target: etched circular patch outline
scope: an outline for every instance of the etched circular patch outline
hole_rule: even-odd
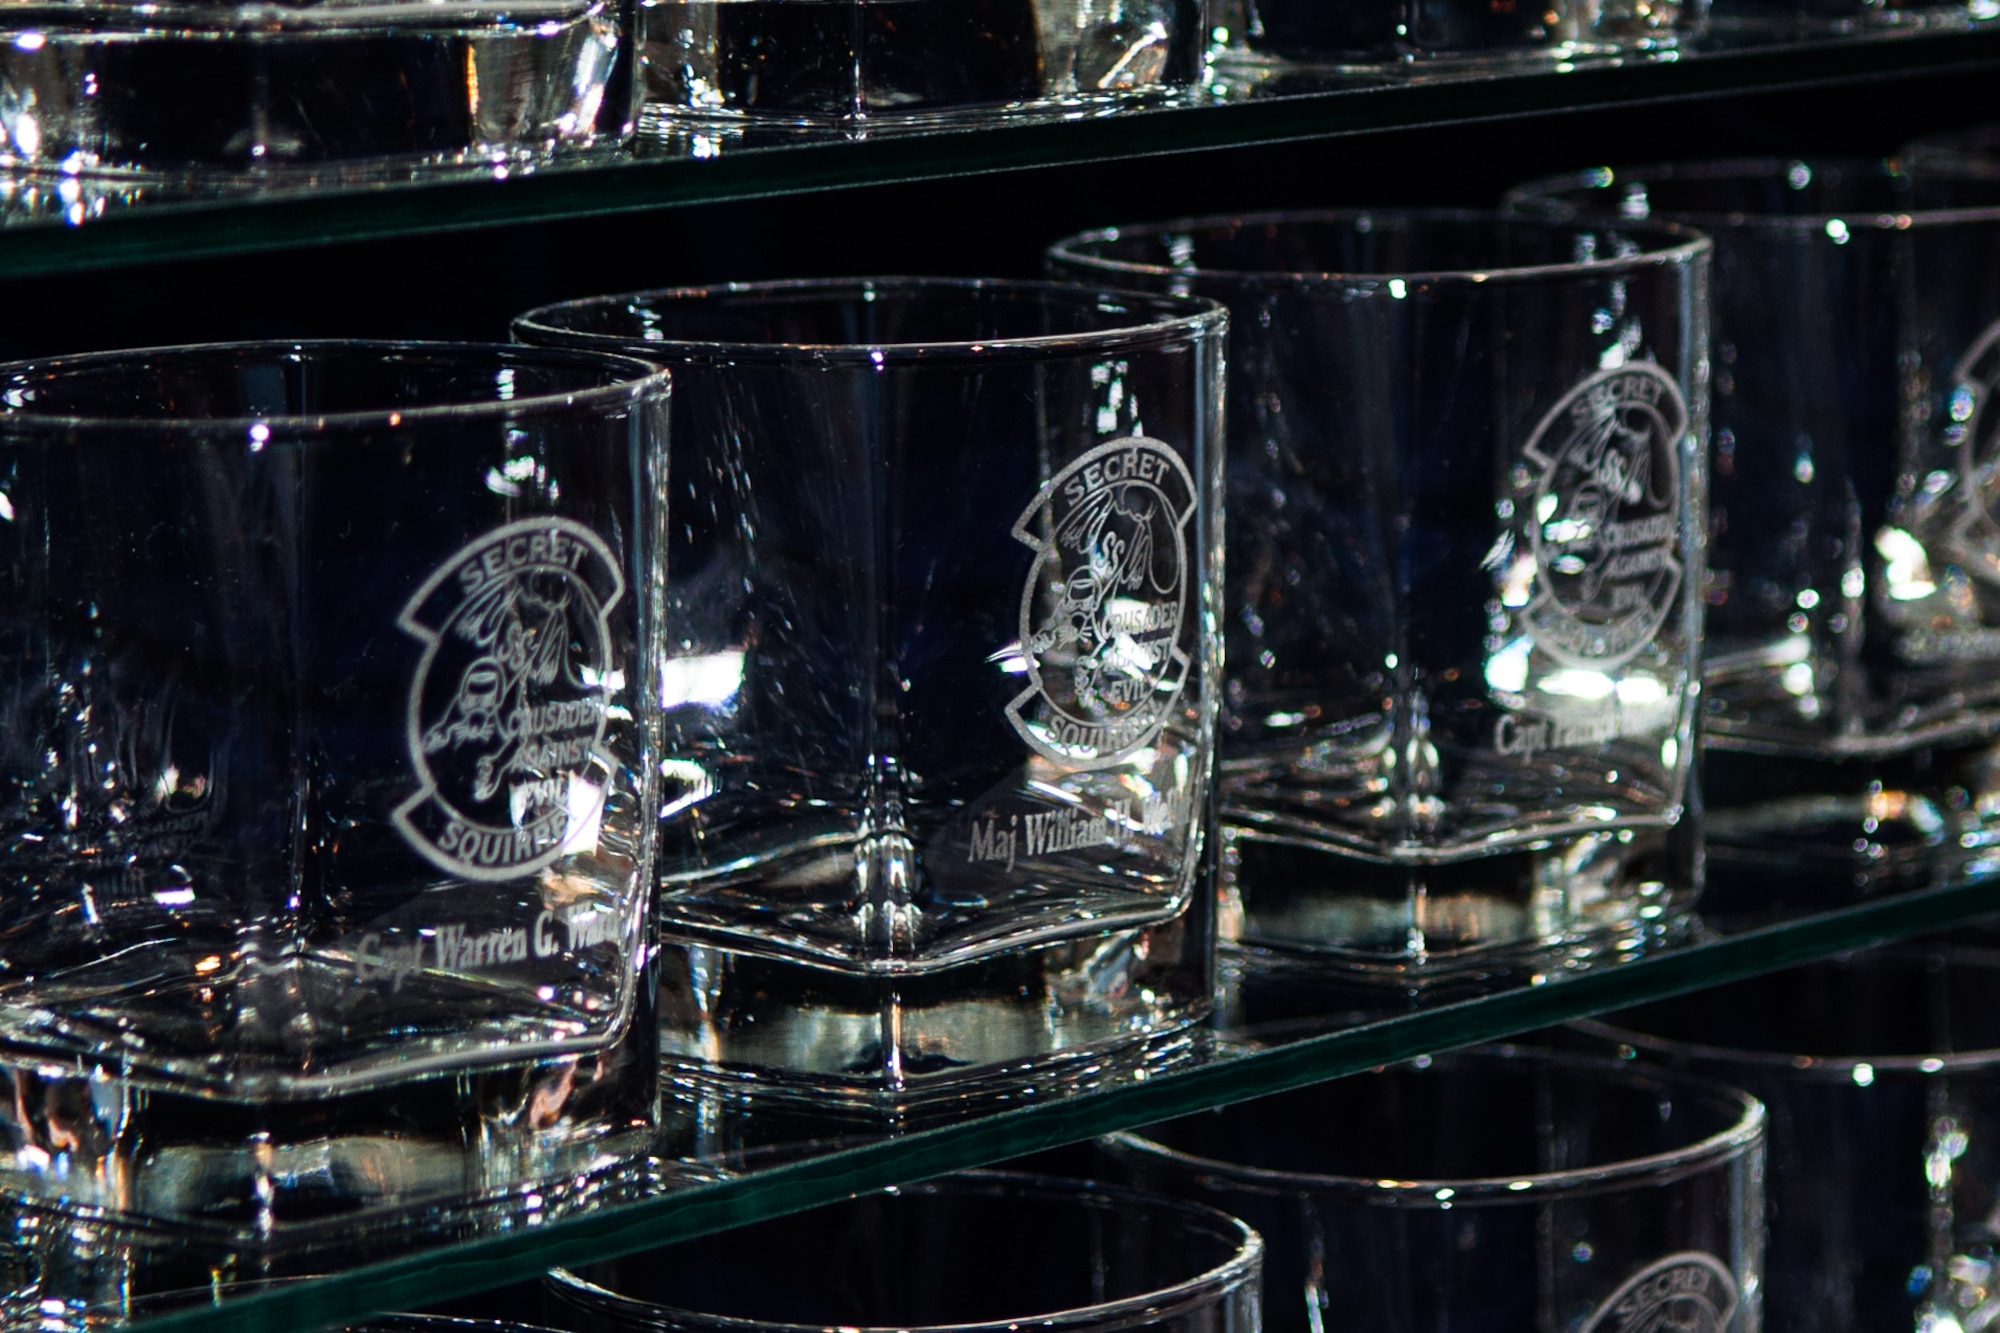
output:
[[[563,855],[574,827],[594,822],[605,798],[603,786],[583,776],[605,732],[612,653],[608,616],[625,587],[612,550],[594,531],[565,518],[539,517],[506,524],[465,545],[427,579],[401,612],[397,625],[425,645],[407,697],[407,746],[421,788],[394,813],[395,824],[411,847],[440,869],[470,880],[503,880],[538,871]]]
[[[1515,496],[1516,513],[1526,527],[1537,570],[1535,593],[1522,614],[1536,645],[1567,666],[1602,670],[1622,664],[1651,642],[1672,610],[1683,572],[1678,553],[1680,515],[1678,454],[1687,425],[1687,408],[1674,381],[1656,365],[1637,363],[1593,374],[1576,385],[1537,425],[1522,453],[1533,469],[1527,490]]]
[[[1179,645],[1188,589],[1187,525],[1195,512],[1196,487],[1187,466],[1169,445],[1136,436],[1095,447],[1077,458],[1040,489],[1011,532],[1036,553],[1020,603],[1019,644],[1030,684],[1005,710],[1016,730],[1037,753],[1069,769],[1092,769],[1118,762],[1156,738],[1185,682],[1191,658]]]
[[[1621,1284],[1593,1313],[1579,1333],[1701,1333],[1724,1333],[1738,1304],[1738,1288],[1730,1269],[1713,1256],[1696,1250],[1669,1255],[1648,1265]]]

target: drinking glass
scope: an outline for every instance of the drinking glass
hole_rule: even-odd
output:
[[[629,139],[638,117],[633,49],[621,0],[470,0],[216,4],[205,0],[95,0],[88,6],[25,4],[12,10],[0,39],[0,167],[88,176],[102,172],[178,177],[192,170],[216,180],[281,176],[301,184],[342,172],[447,163],[503,164],[593,143]]]
[[[1267,1237],[1266,1322],[1275,1333],[1339,1333],[1377,1329],[1633,1331],[1669,1327],[1697,1333],[1753,1333],[1759,1326],[1764,1109],[1741,1091],[1681,1075],[1563,1054],[1497,1049],[1424,1059],[1113,1136],[1103,1142],[1108,1155],[1134,1184],[1230,1210]]]
[[[1615,1043],[1637,1069],[1664,1064],[1730,1081],[1763,1099],[1770,1111],[1768,1325],[1777,1333],[1842,1333],[1846,1330],[1985,1328],[2000,1312],[2000,1242],[1993,1212],[2000,1173],[2000,956],[1989,949],[1907,947],[1796,968],[1575,1024],[1597,1041]]]
[[[1535,954],[1553,943],[1586,948],[1637,942],[1683,912],[1697,889],[1691,839],[1675,836],[1688,804],[1706,477],[1708,242],[1659,224],[1570,225],[1476,213],[1333,211],[1186,221],[1092,232],[1056,243],[1049,262],[1063,276],[1220,298],[1232,312],[1227,655],[1221,791],[1229,834],[1224,936],[1258,948],[1321,953],[1404,978]]]
[[[2000,13],[1993,0],[1714,0],[1701,35],[1705,48],[1754,47],[1871,33],[1949,30]]]
[[[932,125],[1095,114],[1179,98],[1193,91],[1201,74],[1205,29],[1202,0],[901,0],[891,6],[864,0],[643,0],[639,9],[647,112],[669,123],[711,126],[836,126],[857,133]]]
[[[1978,759],[2000,723],[2000,629],[1995,566],[1978,441],[1985,329],[2000,318],[2000,185],[1968,178],[1921,188],[1891,162],[1756,159],[1587,172],[1523,185],[1509,196],[1513,208],[1583,217],[1658,218],[1700,227],[1716,240],[1714,455],[1710,522],[1704,738],[1711,838],[1788,860],[1799,854],[1800,834],[1871,876],[1900,854],[1922,864],[1957,841],[1947,824],[1990,785]]]
[[[550,1272],[551,1317],[576,1330],[671,1329],[692,1333],[827,1329],[1008,1333],[1024,1326],[1089,1333],[1145,1328],[1166,1333],[1258,1333],[1262,1240],[1246,1225],[1213,1209],[1089,1182],[982,1171],[867,1196],[628,1257]]]
[[[667,379],[648,365],[612,357],[480,345],[329,342],[227,344],[97,354],[0,365],[0,833],[6,844],[0,1034],[50,1079],[120,1077],[135,1087],[261,1103],[373,1091],[417,1077],[601,1051],[622,1035],[638,990],[651,888],[653,729],[638,707],[654,690],[646,644],[655,619]]]
[[[1312,0],[1212,0],[1212,81],[1226,89],[1275,92],[1324,87],[1328,78],[1350,80],[1356,76],[1411,78],[1538,68],[1612,56],[1628,60],[1670,55],[1701,29],[1710,0],[1599,0],[1557,0],[1541,5],[1474,3],[1469,0],[1369,0],[1331,5]]]
[[[659,865],[664,1053],[691,1075],[733,1087],[872,1099],[1099,1068],[1106,1054],[1179,1039],[1209,1004],[1213,896],[1204,862],[1219,660],[1222,309],[1204,301],[1045,284],[944,279],[845,279],[637,293],[546,307],[515,322],[523,341],[621,350],[672,367],[676,385],[667,605],[659,677],[665,729]]]

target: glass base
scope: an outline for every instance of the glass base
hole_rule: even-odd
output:
[[[809,1101],[826,1107],[916,1106],[937,1098],[1002,1100],[1087,1083],[1110,1069],[1172,1063],[1189,1049],[1190,1031],[1208,1015],[1213,985],[1206,913],[1193,909],[1170,922],[1022,950],[939,972],[899,978],[850,973],[699,945],[668,944],[661,953],[661,1052],[669,1081],[702,1096]]]
[[[327,1227],[349,1228],[359,1220],[420,1213],[434,1227],[441,1209],[478,1209],[533,1194],[537,1208],[554,1207],[556,1194],[593,1192],[660,1147],[666,1116],[649,1030],[643,1042],[632,1040],[595,1054],[405,1083],[392,1089],[304,1104],[253,1105],[139,1088],[103,1067],[53,1067],[16,1056],[0,1062],[0,1197],[66,1213],[133,1223],[170,1223],[179,1232],[233,1237],[321,1239]]]
[[[538,0],[502,7],[480,0],[453,3],[364,5],[347,0],[218,8],[194,3],[155,5],[33,3],[12,7],[0,32],[0,167],[67,174],[315,173],[358,162],[506,162],[629,132],[629,109],[606,106],[631,79],[615,72],[620,47],[616,6],[608,0]]]
[[[1708,858],[1717,873],[1704,909],[1736,918],[1821,905],[1828,908],[1881,893],[1916,889],[1958,878],[2000,872],[2000,743],[1985,739],[1916,747],[1898,755],[1805,757],[1756,754],[1710,747],[1703,752],[1703,781],[1708,800]]]
[[[1630,41],[1565,41],[1533,46],[1505,46],[1473,50],[1419,50],[1391,40],[1375,47],[1319,52],[1264,52],[1238,46],[1217,47],[1209,56],[1215,75],[1212,80],[1247,90],[1273,92],[1291,82],[1353,78],[1400,82],[1429,78],[1549,70],[1572,64],[1673,59],[1679,48],[1679,38],[1671,32]],[[1308,91],[1303,87],[1285,87],[1284,91]]]
[[[1192,89],[1198,77],[1199,5],[1184,0],[899,0],[893,4],[752,0],[653,0],[640,8],[647,121],[708,121],[717,123],[887,129],[1093,114],[1159,103]]]
[[[1374,863],[1307,840],[1273,839],[1258,831],[1232,827],[1226,834],[1220,934],[1226,944],[1399,985],[1521,968],[1539,970],[1562,960],[1638,951],[1684,922],[1697,896],[1699,864],[1691,831],[1684,824],[1671,829],[1626,829],[1551,841],[1500,854],[1433,864]]]

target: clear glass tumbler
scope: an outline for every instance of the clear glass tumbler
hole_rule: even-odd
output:
[[[1491,3],[1472,0],[1348,0],[1335,4],[1317,0],[1211,0],[1212,81],[1227,88],[1272,93],[1323,86],[1328,78],[1376,77],[1398,79],[1539,68],[1599,58],[1639,59],[1671,55],[1701,29],[1710,0],[1555,0],[1542,4]]]
[[[1339,211],[1200,220],[1088,233],[1055,244],[1049,262],[1059,275],[1218,298],[1231,309],[1227,663],[1221,785],[1230,841],[1224,935],[1250,946],[1326,953],[1400,975],[1589,941],[1639,940],[1690,904],[1696,886],[1692,840],[1672,836],[1686,809],[1697,662],[1706,451],[1708,242],[1653,223],[1573,226],[1480,214]]]
[[[2000,1102],[2000,954],[1988,950],[1909,946],[1772,974],[1574,1025],[1597,1040],[1616,1043],[1626,1058],[1700,1072],[1745,1088],[1766,1102],[1770,1112],[1767,1325],[1777,1333],[1984,1329],[2000,1314]]]
[[[1764,47],[1789,42],[1820,40],[1859,34],[1948,30],[1968,26],[1976,19],[1992,18],[2000,9],[1994,0],[1714,0],[1702,35],[1704,48],[1713,50],[1734,47]]]
[[[1262,1240],[1246,1225],[1213,1209],[1088,1182],[981,1171],[873,1195],[634,1256],[550,1272],[551,1318],[575,1330],[675,1329],[687,1333],[740,1333],[842,1329],[914,1333],[1011,1333],[1024,1327],[1090,1333],[1143,1329],[1169,1333],[1258,1333]]]
[[[1617,1061],[1526,1051],[1489,1050],[1427,1059],[1221,1109],[1105,1140],[1105,1150],[1127,1177],[1149,1189],[1217,1206],[1245,1219],[1267,1238],[1265,1320],[1272,1333],[1368,1333],[1389,1328],[1465,1333],[1535,1330],[1612,1333],[1671,1328],[1693,1333],[1755,1333],[1759,1326],[1764,1110],[1744,1092],[1682,1075],[1619,1066]]]
[[[717,127],[786,125],[838,127],[857,133],[902,127],[1086,114],[1163,102],[1189,93],[1200,79],[1205,28],[1200,0],[825,0],[644,0],[640,6],[646,111],[669,122]]]
[[[74,174],[109,173],[270,180],[275,174],[300,183],[347,171],[408,170],[428,164],[533,160],[556,150],[630,138],[638,114],[633,49],[621,0],[269,0],[233,5],[200,0],[31,0],[10,5],[0,29],[0,167]]]
[[[601,1049],[618,1039],[634,1006],[651,894],[652,731],[638,707],[653,691],[645,644],[655,620],[667,381],[654,367],[621,358],[481,345],[311,342],[230,344],[70,357],[0,366],[0,834],[6,845],[0,1033],[49,1077],[101,1069],[146,1086],[254,1102],[364,1091],[426,1075]]]
[[[1979,417],[2000,301],[2000,183],[1965,178],[1922,186],[1890,162],[1755,159],[1588,172],[1524,185],[1510,195],[1513,208],[1574,216],[1664,219],[1702,228],[1717,242],[1713,468],[1710,523],[1704,740],[1711,837],[1723,844],[1795,860],[1803,836],[1872,877],[1900,857],[1921,865],[1959,841],[1947,825],[1994,784],[1980,758],[2000,723],[2000,528],[1988,514]]]
[[[1109,1052],[1180,1033],[1207,1012],[1214,900],[1204,862],[1219,662],[1222,310],[1210,302],[1043,284],[940,279],[853,279],[653,292],[551,306],[516,321],[522,340],[625,351],[673,368],[675,457],[661,687],[666,781],[659,863],[665,1054],[734,1086],[901,1097],[990,1075],[1006,1087],[1054,1064],[1092,1067]]]

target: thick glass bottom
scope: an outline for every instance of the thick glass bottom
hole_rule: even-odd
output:
[[[1186,0],[871,0],[658,0],[640,7],[645,94],[649,116],[769,124],[892,127],[1105,111],[1157,102],[1192,87],[1197,76],[1198,7]]]
[[[462,162],[536,155],[595,138],[619,47],[616,7],[605,0],[537,0],[501,8],[485,3],[360,5],[335,1],[303,6],[83,5],[31,4],[12,8],[0,33],[0,165],[19,170],[183,175],[208,170],[266,175],[289,170],[317,178],[346,164]]]
[[[1699,864],[1687,829],[1618,829],[1549,841],[1490,856],[1430,864],[1372,862],[1305,840],[1271,838],[1256,830],[1232,828],[1226,834],[1220,932],[1223,941],[1249,949],[1319,960],[1364,979],[1371,976],[1401,984],[1543,961],[1558,953],[1632,951],[1676,928],[1694,904]]]
[[[320,1242],[326,1229],[418,1212],[433,1226],[442,1207],[464,1211],[534,1194],[536,1209],[556,1208],[558,1194],[590,1195],[655,1149],[664,1131],[660,1083],[649,1030],[606,1051],[475,1073],[408,1081],[389,1090],[292,1105],[255,1105],[136,1088],[104,1067],[64,1069],[13,1057],[0,1067],[0,1196],[63,1212],[129,1222],[170,1223],[179,1231]]]
[[[1081,1086],[1113,1069],[1172,1062],[1185,1050],[1184,1038],[1209,1012],[1213,976],[1206,913],[1195,909],[1167,923],[1100,934],[1015,952],[946,970],[909,977],[874,977],[692,944],[668,944],[661,953],[661,1052],[670,1082],[698,1091],[742,1097],[816,1100],[826,1105],[893,1106],[938,1098],[1005,1098]]]
[[[1755,754],[1709,746],[1703,753],[1703,781],[1708,800],[1709,859],[1722,874],[1707,908],[1733,915],[1754,915],[1813,905],[1832,907],[1845,901],[2000,871],[2000,744],[1983,739],[1952,744],[1919,745],[1897,755],[1810,757]]]

